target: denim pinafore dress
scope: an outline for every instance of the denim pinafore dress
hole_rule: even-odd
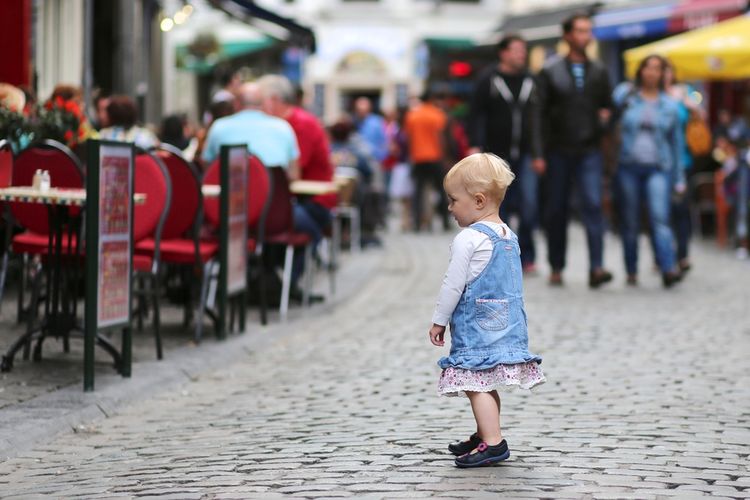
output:
[[[502,225],[509,237],[503,239],[490,227],[482,223],[476,223],[468,227],[484,234],[491,240],[493,247],[492,255],[487,265],[479,275],[467,284],[450,320],[451,346],[449,356],[440,359],[438,365],[444,369],[453,368],[475,371],[487,370],[498,366],[523,364],[538,365],[542,358],[529,352],[527,323],[522,290],[522,271],[520,259],[520,250],[517,237],[507,226]]]

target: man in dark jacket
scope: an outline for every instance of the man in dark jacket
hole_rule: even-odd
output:
[[[480,74],[472,96],[469,126],[471,153],[482,151],[493,153],[508,161],[516,178],[509,188],[501,208],[501,217],[506,220],[511,213],[518,213],[520,221],[518,232],[522,264],[525,272],[532,272],[535,268],[535,249],[533,239],[533,230],[536,224],[538,196],[538,177],[531,165],[543,161],[539,110],[539,101],[535,81],[526,69],[527,51],[526,43],[520,36],[508,35],[498,43],[499,64],[489,68]]]
[[[569,46],[569,54],[563,58],[557,57],[549,61],[539,74],[538,81],[544,127],[545,150],[547,157],[546,229],[548,244],[548,257],[552,270],[550,285],[562,285],[562,272],[566,264],[567,232],[570,193],[573,180],[577,182],[581,205],[581,214],[586,232],[589,257],[589,287],[596,288],[612,279],[612,275],[603,268],[603,249],[604,221],[602,211],[602,177],[603,163],[600,142],[611,116],[611,89],[605,67],[586,56],[585,49],[592,40],[592,22],[587,14],[575,14],[563,22],[563,38]],[[541,161],[537,166],[540,171],[546,170]]]

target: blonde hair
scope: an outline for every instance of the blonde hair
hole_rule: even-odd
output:
[[[500,204],[503,200],[509,186],[513,181],[515,177],[507,162],[494,154],[486,153],[476,153],[465,158],[457,163],[449,170],[444,179],[444,186],[453,179],[459,180],[471,195],[481,193]]]

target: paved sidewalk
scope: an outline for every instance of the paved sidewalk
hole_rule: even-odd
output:
[[[541,276],[525,281],[532,349],[543,356],[548,382],[533,393],[517,392],[503,396],[503,429],[511,449],[511,460],[499,466],[474,470],[457,470],[445,448],[448,442],[471,434],[473,421],[467,400],[436,397],[437,358],[447,350],[432,347],[426,335],[434,300],[446,263],[449,234],[390,236],[377,273],[348,300],[324,314],[293,321],[262,345],[243,343],[234,360],[139,401],[0,464],[0,489],[3,498],[57,497],[96,498],[134,497],[195,498],[355,497],[360,498],[688,498],[704,495],[729,498],[750,498],[750,378],[746,361],[750,355],[750,300],[747,289],[750,266],[706,245],[695,245],[695,270],[680,287],[665,292],[650,270],[650,255],[644,243],[640,288],[626,288],[622,271],[614,283],[597,293],[586,289],[582,232],[576,227],[572,232],[571,262],[564,289],[550,289]],[[620,246],[611,238],[606,260],[615,272],[621,269]]]
[[[269,311],[269,325],[260,325],[258,308],[249,309],[246,332],[242,335],[230,334],[226,341],[217,343],[210,325],[204,332],[204,341],[198,345],[193,341],[193,329],[182,329],[182,307],[167,303],[162,306],[162,341],[164,348],[164,360],[156,361],[153,334],[147,321],[145,331],[133,333],[133,377],[125,379],[116,373],[107,354],[97,348],[95,369],[96,373],[95,392],[87,393],[82,392],[83,370],[83,341],[72,338],[70,352],[64,353],[61,340],[52,338],[46,341],[41,362],[23,360],[19,351],[13,371],[0,374],[0,461],[32,448],[35,444],[47,442],[59,433],[85,429],[88,422],[114,414],[118,409],[135,401],[143,400],[167,388],[171,388],[235,361],[248,349],[257,349],[295,331],[286,324],[279,322],[277,309]],[[326,313],[355,292],[377,268],[383,256],[382,251],[341,255],[341,267],[336,274],[336,293],[332,297],[327,273],[317,273],[314,290],[326,295],[326,300],[307,309],[295,306],[288,311],[291,321]],[[0,317],[0,344],[4,350],[23,332],[25,325],[15,325],[15,304],[15,296],[11,295]],[[117,344],[119,334],[112,339]]]

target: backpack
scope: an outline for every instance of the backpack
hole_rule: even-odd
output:
[[[690,153],[695,156],[701,156],[709,154],[712,150],[713,141],[711,132],[704,120],[698,116],[691,116],[686,126],[685,135],[685,140]]]

